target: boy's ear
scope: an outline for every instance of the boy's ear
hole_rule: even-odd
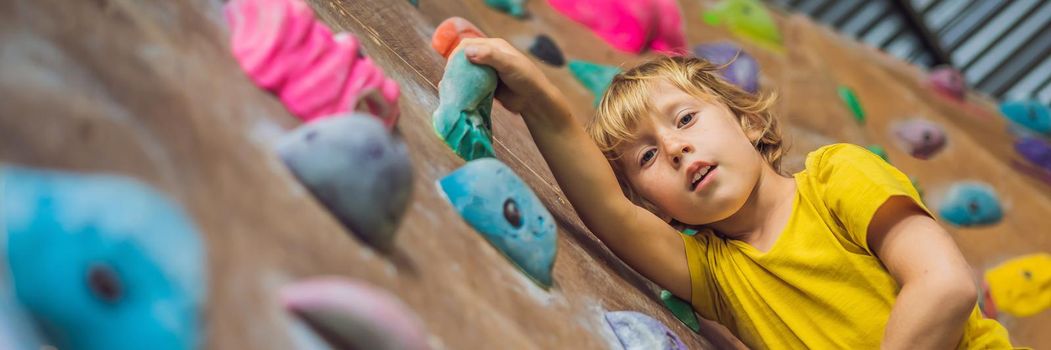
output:
[[[756,144],[763,136],[763,130],[749,123],[743,126],[747,127],[745,131],[746,136],[752,144]]]

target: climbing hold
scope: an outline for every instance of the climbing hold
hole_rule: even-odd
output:
[[[946,135],[944,131],[938,124],[925,120],[917,118],[898,123],[893,129],[893,133],[896,138],[897,145],[912,156],[919,159],[928,159],[942,150],[946,143]]]
[[[1051,172],[1051,143],[1038,138],[1028,137],[1021,137],[1015,144],[1015,149],[1020,155],[1033,164],[1047,171]]]
[[[529,52],[545,63],[558,67],[565,65],[565,60],[561,51],[554,41],[546,35],[542,34],[537,36],[533,44],[528,48]]]
[[[379,92],[390,107],[385,110],[372,110],[371,114],[379,116],[389,128],[393,128],[399,114],[397,105],[400,89],[396,82],[385,77],[382,71],[370,58],[363,55],[358,39],[349,33],[332,34],[328,27],[316,19],[310,6],[301,0],[232,0],[225,5],[224,13],[230,27],[232,52],[246,74],[260,87],[278,96],[289,111],[301,120],[306,121],[347,112],[354,108],[353,102],[361,100],[363,95],[371,91]]]
[[[485,0],[486,5],[515,17],[522,18],[526,16],[525,4],[526,0]]]
[[[634,0],[630,1],[614,0],[547,0],[553,8],[569,18],[589,28],[610,45],[619,50],[634,53],[639,53],[649,50],[672,54],[685,49],[686,45],[682,15],[676,0]]]
[[[495,154],[492,147],[491,124],[490,118],[494,94],[498,82],[496,73],[492,68],[482,65],[476,65],[468,61],[463,52],[459,51],[449,59],[442,79],[439,84],[440,103],[432,118],[434,127],[439,136],[461,157],[468,161],[484,157],[493,157]]]
[[[725,24],[732,33],[740,38],[748,40],[761,47],[777,52],[783,52],[782,41],[776,22],[759,0],[722,0],[703,14],[704,21],[713,26]]]
[[[1036,133],[1045,136],[1051,136],[1051,109],[1035,100],[1027,100],[1023,101],[1013,101],[1005,102],[1000,105],[1000,112],[1014,125],[1016,130],[1020,131],[1024,135],[1030,133]]]
[[[450,17],[440,23],[432,37],[431,45],[434,50],[447,59],[449,58],[453,51],[459,44],[461,40],[469,38],[483,38],[487,37],[479,28],[469,21],[460,17]]]
[[[488,241],[535,281],[546,288],[552,285],[551,273],[557,247],[556,227],[553,217],[527,185],[507,166],[495,158],[483,158],[470,162],[440,180],[439,184],[450,203],[461,215],[465,221],[481,233]]]
[[[996,267],[986,271],[985,276],[991,298],[994,302],[997,310],[1019,317],[1031,316],[1041,312],[1051,307],[1051,254],[1039,253],[1014,258]]]
[[[702,44],[695,47],[693,51],[696,56],[706,59],[713,64],[719,66],[725,66],[720,72],[721,76],[727,81],[752,94],[758,92],[758,80],[759,66],[757,61],[750,55],[738,46],[728,42],[719,42],[721,43]]]
[[[964,100],[966,91],[965,81],[961,73],[957,70],[951,67],[943,66],[932,70],[928,77],[928,81],[935,91],[959,101]]]
[[[667,290],[662,290],[660,293],[660,297],[665,306],[685,325],[694,332],[700,332],[700,324],[692,307],[689,303],[673,294]]]
[[[916,177],[910,176],[909,177],[910,181],[914,188],[917,192],[919,196],[920,196],[922,200],[924,196],[924,191],[922,187],[920,186],[919,181]]]
[[[874,144],[871,145],[867,146],[866,145],[866,149],[873,153],[877,155],[885,161],[889,163],[889,157],[886,151],[882,146]]]
[[[595,95],[594,105],[597,106],[615,76],[621,72],[618,67],[603,65],[581,60],[570,60],[568,67],[570,71],[577,80]]]
[[[311,328],[318,337],[322,338],[334,349],[423,350],[430,348],[427,342],[428,337],[418,317],[397,297],[383,290],[368,284],[351,280],[341,277],[316,277],[283,287],[280,292],[280,299],[284,307]]]
[[[418,7],[419,5],[419,0],[408,0],[413,6]]]
[[[837,90],[841,98],[848,107],[859,124],[865,124],[865,113],[855,93],[851,88],[844,86],[840,86]]]
[[[952,185],[942,202],[939,211],[940,215],[953,225],[962,227],[979,226],[994,224],[1000,221],[1003,214],[999,200],[994,190],[986,184],[975,182],[963,182]]]
[[[695,229],[691,228],[686,228],[682,229],[681,233],[686,235],[688,236],[692,236],[696,235],[699,231]]]
[[[981,296],[978,301],[979,308],[985,318],[993,319],[997,319],[999,313],[991,294],[988,281],[983,279],[980,286]]]
[[[614,333],[625,350],[686,350],[687,348],[678,336],[659,321],[639,312],[631,311],[615,311],[605,313],[605,319],[611,327]]]
[[[378,248],[387,249],[392,243],[394,234],[408,203],[413,183],[412,166],[405,144],[394,137],[374,118],[358,113],[327,118],[303,125],[281,139],[276,148],[277,153],[296,178],[343,224],[364,241]]]
[[[6,232],[6,256],[16,300],[31,318],[38,322],[40,332],[50,344],[62,349],[196,349],[200,344],[199,312],[206,290],[205,253],[196,228],[183,211],[162,194],[137,181],[120,176],[76,174],[5,166],[0,169],[0,226],[0,232]]]

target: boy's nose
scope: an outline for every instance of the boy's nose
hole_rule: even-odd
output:
[[[688,145],[682,145],[672,148],[675,152],[669,152],[672,157],[672,163],[677,166],[682,164],[684,154],[692,152],[692,148]]]

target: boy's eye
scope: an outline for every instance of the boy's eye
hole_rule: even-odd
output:
[[[656,151],[655,149],[650,149],[645,152],[642,156],[640,160],[640,165],[644,165],[650,161],[655,155]]]
[[[682,127],[690,123],[693,119],[695,115],[695,113],[688,113],[681,118],[678,123],[678,127]]]

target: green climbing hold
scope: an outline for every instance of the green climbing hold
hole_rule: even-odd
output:
[[[503,12],[511,15],[517,18],[521,18],[525,17],[526,13],[524,4],[526,0],[485,0],[486,5]]]
[[[660,297],[665,306],[685,325],[694,332],[699,332],[700,324],[691,306],[684,300],[674,295],[669,290],[661,290]]]
[[[839,86],[838,92],[842,100],[846,103],[856,120],[861,124],[865,124],[865,113],[854,91],[848,87],[844,86]]]
[[[619,67],[603,65],[581,60],[570,60],[568,67],[570,71],[579,82],[595,95],[594,105],[597,106],[615,76],[621,72]]]
[[[922,200],[924,196],[924,192],[920,185],[919,184],[918,179],[912,176],[908,176],[913,186],[916,190]]]
[[[716,26],[724,23],[734,35],[748,40],[761,47],[777,52],[783,52],[782,39],[777,24],[761,2],[757,0],[723,0],[707,11],[703,13],[703,18],[706,23]]]
[[[879,145],[874,144],[866,147],[868,150],[882,158],[886,162],[890,163],[888,155],[886,151],[883,147]]]
[[[456,154],[468,161],[484,157],[495,157],[492,145],[491,120],[490,118],[495,90],[498,83],[497,73],[490,67],[469,62],[462,51],[459,51],[449,59],[442,79],[439,84],[439,105],[432,118],[433,125],[437,133]]]

